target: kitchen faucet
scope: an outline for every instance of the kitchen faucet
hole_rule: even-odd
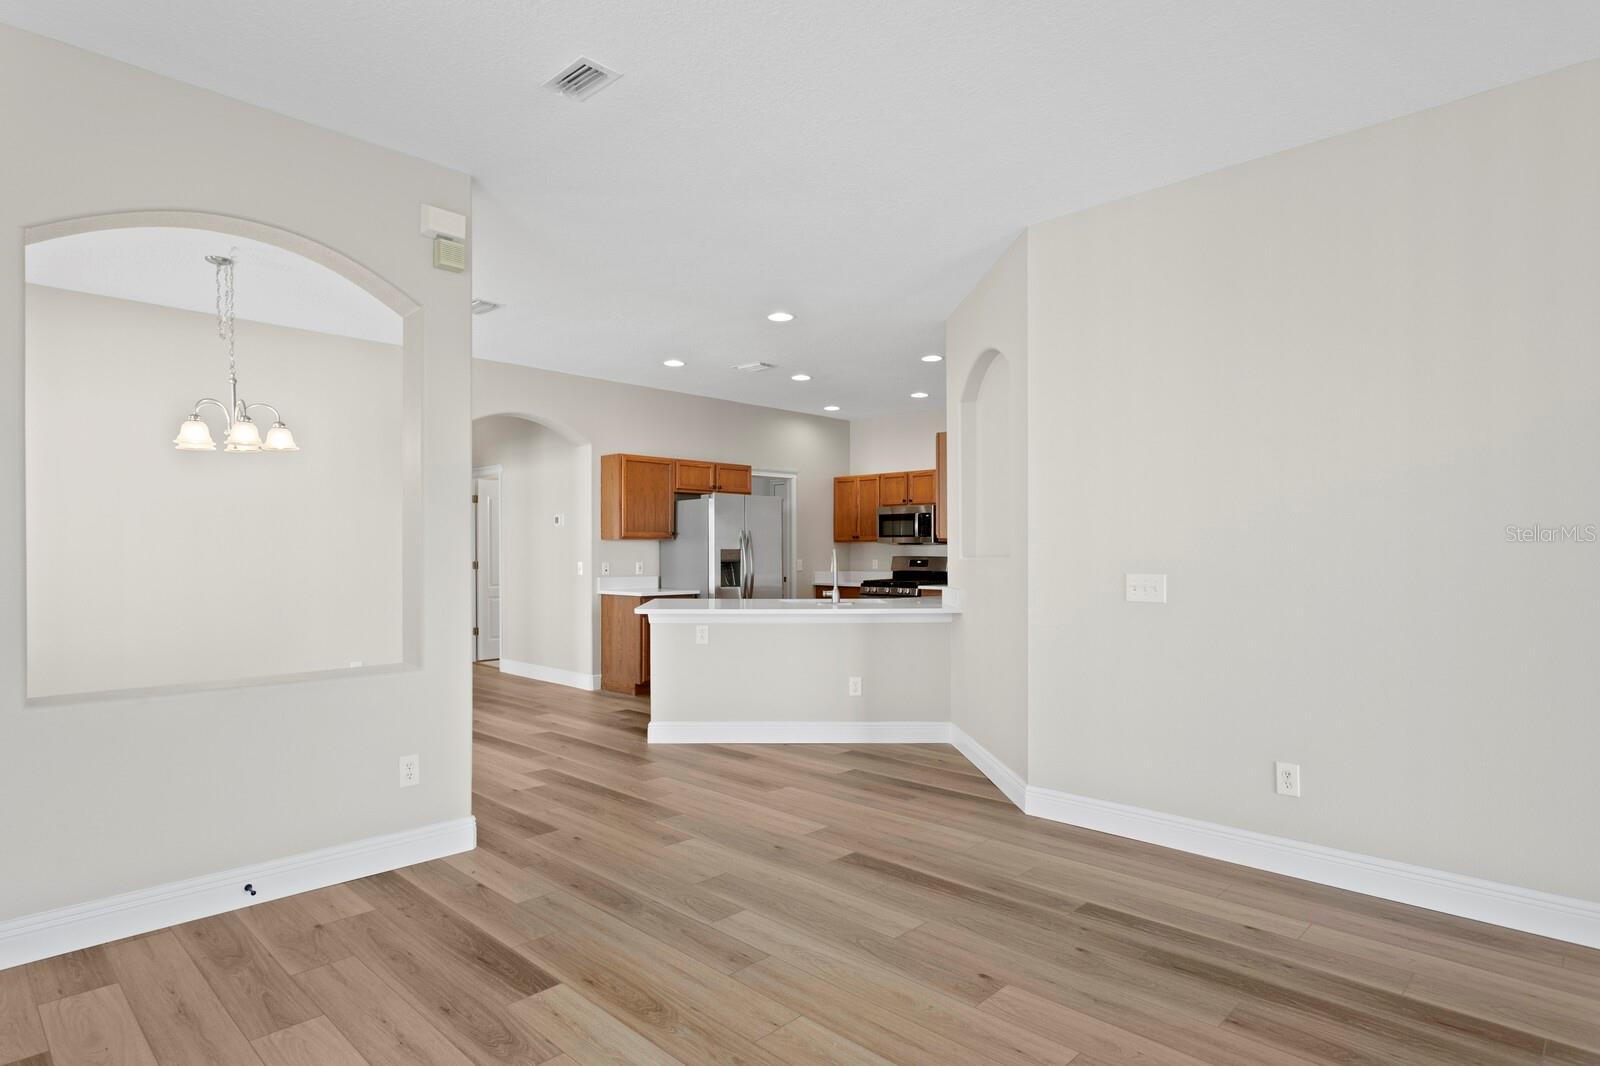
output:
[[[840,602],[840,596],[838,572],[837,557],[837,548],[832,550],[831,565],[832,590],[831,595],[832,602],[836,605]]]

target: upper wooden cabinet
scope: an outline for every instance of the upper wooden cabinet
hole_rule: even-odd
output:
[[[715,467],[715,491],[726,493],[752,494],[752,467],[747,465],[726,464],[718,463]]]
[[[937,495],[937,469],[878,474],[881,503],[886,506],[906,504],[935,504]]]
[[[675,460],[665,458],[622,454],[602,455],[601,477],[602,539],[670,539],[675,533]]]
[[[669,539],[675,536],[676,493],[701,494],[716,492],[751,494],[753,468],[748,465],[615,453],[601,457],[601,539]]]
[[[849,477],[835,477],[834,482],[834,501],[833,505],[834,533],[833,538],[835,542],[849,542],[857,539],[857,517],[858,503],[857,478]]]
[[[834,478],[834,538],[835,542],[877,541],[877,514],[880,498],[880,480],[878,475],[866,475]]]
[[[858,479],[857,541],[876,541],[878,537],[878,511],[881,501],[879,478],[869,476]]]
[[[935,543],[944,543],[948,542],[948,518],[949,508],[948,477],[948,441],[946,432],[938,432],[936,436],[936,460]]]
[[[687,493],[708,493],[716,490],[716,466],[712,462],[675,459],[675,491]]]

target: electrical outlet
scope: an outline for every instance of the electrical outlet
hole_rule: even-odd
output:
[[[709,625],[697,625],[695,628],[695,643],[699,645],[707,645],[709,642]]]
[[[1167,576],[1163,574],[1125,574],[1126,602],[1163,604],[1167,602]]]
[[[641,561],[636,561],[634,565],[634,575],[644,575],[644,563]]]
[[[602,562],[600,565],[600,572],[602,576],[609,576],[611,571],[609,562]]]
[[[878,571],[880,559],[874,558],[871,560],[871,564],[870,569],[874,571]]]
[[[582,577],[584,573],[584,562],[580,559],[577,563],[577,574]]]
[[[1293,797],[1301,797],[1301,769],[1299,765],[1285,762],[1275,762],[1275,776],[1276,792],[1281,795]]]
[[[797,557],[795,563],[795,567],[796,571],[800,571],[804,569],[803,563],[803,559]]]
[[[399,787],[409,787],[418,784],[420,779],[419,755],[413,754],[401,757],[399,764]]]
[[[858,676],[852,676],[848,678],[848,695],[854,697],[858,697],[862,695],[862,678]]]

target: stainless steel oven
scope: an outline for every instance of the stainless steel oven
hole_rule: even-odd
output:
[[[878,541],[903,544],[933,543],[935,527],[934,518],[935,510],[933,505],[923,504],[880,506],[878,513]]]

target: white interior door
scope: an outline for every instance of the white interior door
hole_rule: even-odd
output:
[[[474,482],[475,548],[474,565],[475,603],[475,660],[500,659],[501,627],[500,518],[499,480],[479,478]]]

